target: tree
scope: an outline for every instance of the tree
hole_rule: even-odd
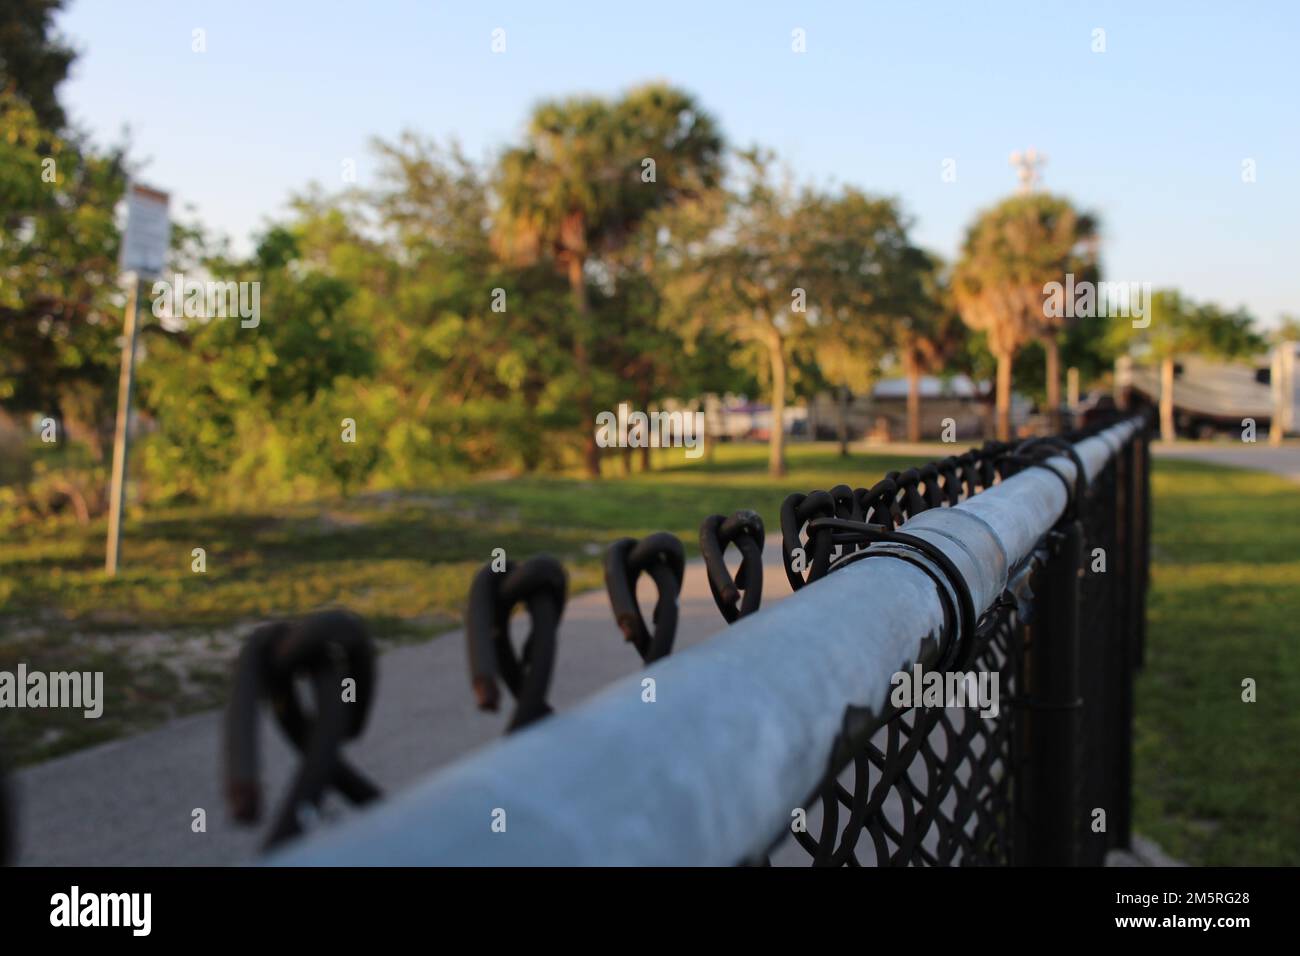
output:
[[[906,300],[900,288],[907,258],[915,253],[907,237],[907,223],[893,200],[871,197],[850,188],[834,194],[772,181],[770,157],[751,150],[740,157],[745,166],[743,183],[716,207],[679,226],[673,241],[678,250],[672,296],[675,313],[697,329],[710,326],[724,330],[766,364],[772,412],[768,470],[775,478],[785,474],[783,419],[792,363],[798,352],[827,355],[827,349],[839,349],[843,361],[830,370],[838,384],[869,375],[881,352],[887,326]]]
[[[952,303],[951,291],[943,281],[941,261],[935,256],[923,254],[915,299],[895,329],[898,357],[908,383],[907,406],[907,434],[909,442],[919,442],[921,438],[920,403],[920,383],[922,375],[939,373],[962,347],[965,341],[964,326]]]
[[[22,99],[31,109],[40,125],[52,132],[62,132],[66,122],[65,114],[57,98],[57,87],[65,79],[76,53],[61,38],[53,35],[53,17],[63,6],[65,0],[8,0],[0,10],[0,90],[7,89]]]
[[[1174,396],[1175,365],[1179,356],[1194,353],[1228,359],[1253,355],[1264,346],[1264,339],[1253,330],[1254,318],[1243,309],[1229,312],[1213,304],[1195,304],[1175,290],[1160,290],[1152,296],[1147,308],[1148,324],[1142,328],[1134,328],[1131,322],[1118,322],[1112,328],[1112,335],[1117,345],[1135,354],[1156,361],[1160,369],[1160,424],[1162,441],[1175,441]]]
[[[1077,281],[1096,281],[1096,217],[1075,210],[1068,200],[1041,192],[1014,196],[979,214],[968,230],[954,275],[953,289],[963,320],[973,329],[984,331],[997,363],[996,405],[998,438],[1010,439],[1010,404],[1014,355],[1028,342],[1037,338],[1043,343],[1047,364],[1047,405],[1054,415],[1060,408],[1060,385],[1058,335],[1066,320],[1065,315],[1053,315],[1045,306],[1045,286],[1051,282],[1063,282],[1066,274],[1073,274]]]
[[[612,370],[616,390],[606,408],[627,400],[643,411],[671,395],[689,395],[717,387],[717,380],[710,382],[699,373],[727,367],[725,356],[718,357],[718,363],[706,370],[700,366],[715,357],[705,343],[685,341],[679,328],[664,319],[661,291],[654,280],[654,262],[629,264],[611,273],[608,291],[597,301],[594,316],[603,333],[594,357],[598,365]],[[649,471],[651,460],[649,444],[640,446],[641,470]],[[628,446],[622,452],[625,474],[631,471],[633,450]]]
[[[559,462],[555,436],[580,427],[571,396],[581,387],[565,337],[571,329],[566,286],[549,261],[521,265],[499,260],[492,247],[492,171],[468,160],[454,143],[446,147],[406,133],[397,142],[376,144],[380,155],[379,186],[356,198],[360,208],[341,217],[343,223],[366,221],[377,226],[377,245],[357,253],[360,236],[321,231],[321,240],[332,248],[331,258],[352,260],[348,272],[365,292],[364,315],[376,332],[379,373],[395,416],[387,429],[390,447],[385,466],[398,484],[415,485],[446,469],[518,467],[528,470]]]
[[[543,102],[532,113],[524,144],[503,154],[496,185],[499,204],[495,213],[494,236],[497,248],[508,261],[526,264],[542,259],[554,262],[569,283],[572,317],[569,335],[577,379],[576,404],[584,432],[584,459],[588,475],[599,477],[599,453],[593,432],[595,383],[591,357],[595,337],[588,288],[588,264],[619,249],[653,210],[695,197],[715,187],[719,176],[722,142],[715,123],[688,94],[659,84],[636,88],[614,103],[593,96]]]
[[[84,441],[94,462],[101,459],[112,413],[118,363],[117,335],[125,296],[115,281],[119,238],[113,211],[125,188],[125,162],[121,148],[99,154],[69,130],[56,94],[76,53],[53,32],[53,19],[63,0],[15,0],[0,8],[0,211],[0,405],[12,412],[47,414],[59,422],[59,432]]]
[[[820,372],[838,390],[840,455],[848,455],[848,404],[854,392],[869,392],[878,376],[882,358],[887,355],[898,329],[923,298],[923,274],[929,259],[908,237],[909,222],[893,200],[869,197],[851,188],[835,196],[817,194],[810,219],[817,224],[806,258],[828,274],[819,282],[817,344],[814,352]]]
[[[49,414],[87,443],[98,460],[111,420],[119,358],[117,346],[124,296],[116,281],[119,236],[112,212],[125,187],[124,161],[120,152],[98,155],[43,127],[27,101],[9,92],[0,91],[0,218],[0,404],[11,411]]]

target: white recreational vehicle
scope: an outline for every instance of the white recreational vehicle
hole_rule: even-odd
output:
[[[1197,438],[1208,438],[1220,431],[1240,431],[1244,419],[1253,419],[1261,430],[1269,427],[1275,414],[1279,416],[1283,432],[1291,435],[1300,431],[1300,342],[1285,342],[1253,361],[1232,362],[1189,355],[1179,358],[1174,366],[1173,394],[1175,427],[1180,435]],[[1159,366],[1139,364],[1127,356],[1116,362],[1116,389],[1158,407],[1161,394],[1161,375]]]

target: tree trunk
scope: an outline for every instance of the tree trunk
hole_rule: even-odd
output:
[[[774,329],[768,329],[767,340],[772,379],[771,423],[769,445],[769,476],[774,477],[784,477],[786,473],[786,463],[784,453],[784,418],[786,379],[786,364],[783,341],[779,332]]]
[[[1010,422],[1012,371],[1014,353],[1009,352],[997,354],[996,392],[996,436],[998,441],[1009,441],[1011,437],[1011,426]]]
[[[1048,335],[1043,340],[1046,359],[1046,399],[1050,430],[1054,434],[1061,430],[1061,400],[1060,389],[1059,344],[1055,335]]]
[[[53,486],[62,492],[68,499],[75,513],[79,525],[88,525],[90,521],[90,511],[85,499],[81,492],[70,480],[57,480]]]
[[[914,360],[905,360],[904,364],[908,385],[906,415],[907,413],[907,438],[909,442],[916,443],[921,440],[920,401],[920,367]]]
[[[584,271],[584,258],[571,254],[568,263],[568,276],[575,314],[575,325],[573,332],[575,367],[578,375],[579,389],[576,400],[584,434],[584,459],[586,471],[589,477],[600,478],[600,451],[595,439],[595,416],[591,386],[590,361],[587,348],[589,306],[586,291]]]
[[[1175,362],[1173,356],[1168,356],[1161,361],[1160,420],[1161,436],[1163,441],[1174,442],[1176,437],[1174,415],[1174,382]]]
[[[650,383],[643,379],[639,387],[640,408],[648,412],[650,400]],[[640,454],[641,472],[646,473],[651,472],[651,457],[649,443],[641,445]]]
[[[848,409],[851,392],[847,386],[840,386],[838,399],[838,428],[841,457],[848,457],[849,452],[848,447]]]

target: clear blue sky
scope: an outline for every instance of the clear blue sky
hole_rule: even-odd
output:
[[[83,52],[62,95],[74,119],[107,143],[130,127],[133,156],[147,161],[145,178],[195,208],[205,223],[234,237],[239,248],[311,180],[340,185],[342,160],[354,158],[362,185],[372,168],[367,142],[409,128],[440,138],[455,135],[473,155],[487,156],[518,135],[530,105],[541,97],[579,92],[611,94],[648,79],[665,79],[695,92],[734,143],[772,146],[802,180],[849,184],[901,198],[924,245],[951,257],[972,214],[1015,188],[1008,153],[1032,145],[1048,155],[1043,183],[1102,215],[1107,278],[1178,286],[1196,297],[1248,307],[1270,324],[1280,312],[1300,313],[1297,218],[1300,212],[1299,3],[1009,2],[779,4],[739,2],[474,3],[199,0],[73,0],[59,26]],[[807,53],[791,52],[791,30],[806,30]],[[506,29],[506,53],[491,53],[491,31]],[[941,182],[941,163],[956,159],[957,182]],[[1242,184],[1242,160],[1256,162],[1257,183]],[[191,52],[193,29],[206,30],[206,53]],[[1106,53],[1092,53],[1092,30],[1105,29]]]

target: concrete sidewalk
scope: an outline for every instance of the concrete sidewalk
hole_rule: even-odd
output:
[[[1151,444],[1152,454],[1158,458],[1185,459],[1238,468],[1259,470],[1275,474],[1300,484],[1300,443],[1289,442],[1276,447],[1260,442],[1252,444],[1240,442],[1184,442],[1168,443],[1157,441]]]

